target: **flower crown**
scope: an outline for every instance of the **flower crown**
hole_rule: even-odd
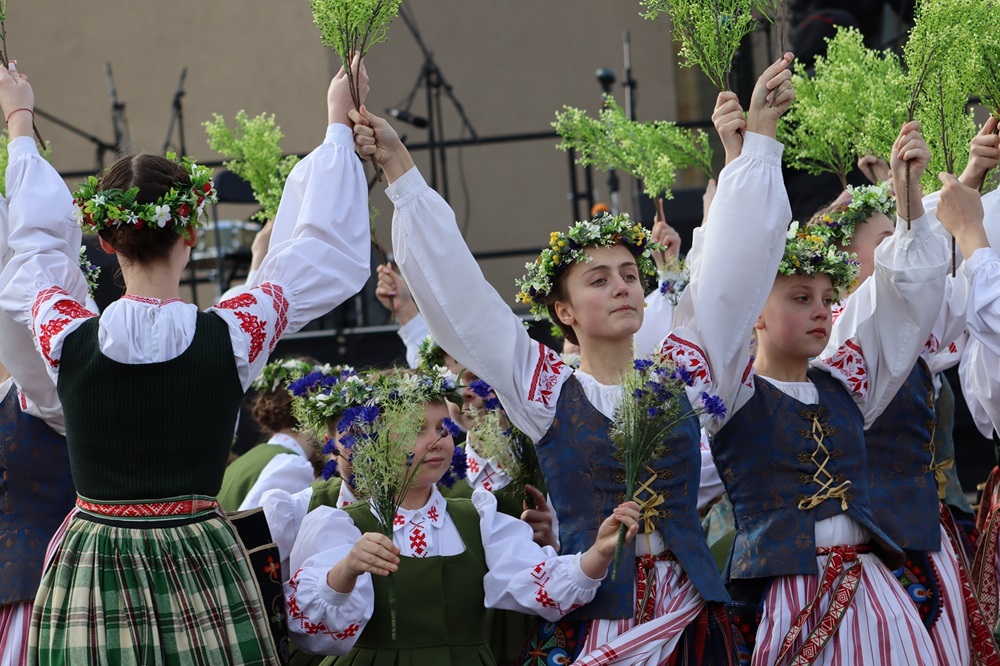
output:
[[[686,264],[683,260],[678,260],[664,265],[658,272],[659,283],[657,288],[660,294],[664,296],[669,303],[675,307],[678,305],[681,296],[690,282],[690,277],[688,268]]]
[[[204,225],[201,220],[206,203],[216,203],[218,199],[210,168],[196,164],[192,158],[186,157],[179,163],[188,174],[189,183],[177,183],[154,203],[145,204],[136,202],[139,191],[139,187],[133,187],[128,190],[116,189],[100,190],[98,177],[90,176],[73,195],[75,207],[73,216],[85,232],[98,232],[104,229],[120,227],[124,224],[133,225],[138,229],[146,226],[171,229],[186,238],[188,225],[198,228]],[[176,162],[176,154],[168,153],[167,158]]]
[[[895,201],[890,195],[888,181],[878,184],[858,187],[848,186],[847,190],[852,197],[849,203],[834,210],[823,214],[812,224],[821,224],[830,228],[830,237],[837,245],[844,246],[851,242],[858,223],[863,223],[873,215],[877,213],[882,213],[894,220],[895,214]]]
[[[265,365],[260,374],[252,383],[252,388],[259,392],[274,392],[283,386],[314,371],[321,371],[331,366],[316,366],[304,360],[290,358],[274,360]]]
[[[292,413],[302,429],[311,434],[319,441],[326,437],[328,420],[339,417],[347,407],[353,404],[363,404],[371,398],[371,390],[357,375],[353,367],[345,365],[323,365],[288,383],[288,390],[292,397]]]
[[[662,249],[659,244],[649,241],[649,232],[639,224],[634,224],[626,213],[615,216],[605,213],[602,217],[589,221],[578,222],[565,233],[551,232],[549,247],[543,249],[536,261],[525,265],[527,272],[517,283],[519,288],[516,301],[531,305],[531,311],[537,319],[545,318],[547,311],[545,302],[553,287],[554,279],[575,263],[592,261],[585,249],[592,247],[607,247],[619,244],[626,246],[635,256],[641,277],[651,277],[656,275],[656,268],[651,251]]]
[[[90,262],[86,252],[86,246],[81,246],[79,254],[79,264],[87,285],[88,294],[92,299],[98,286],[98,281],[101,271],[100,267]]]
[[[420,342],[417,352],[417,365],[418,369],[425,370],[436,367],[445,365],[445,352],[436,342],[432,336],[428,335]]]
[[[792,222],[787,234],[784,254],[779,265],[778,273],[784,275],[811,275],[824,274],[829,276],[835,290],[839,295],[849,290],[857,280],[859,265],[855,254],[839,250],[836,231],[827,224],[813,224],[800,226],[798,222]]]

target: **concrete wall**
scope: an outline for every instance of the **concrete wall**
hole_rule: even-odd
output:
[[[321,46],[307,0],[97,0],[9,0],[8,51],[35,85],[38,107],[108,141],[113,137],[104,62],[112,64],[119,100],[125,103],[132,150],[160,151],[166,135],[173,97],[181,67],[188,66],[184,106],[188,153],[204,161],[220,158],[207,148],[201,123],[217,112],[231,119],[238,110],[275,113],[284,133],[287,152],[306,152],[322,139],[325,121],[325,90],[338,62]],[[622,78],[622,30],[631,31],[634,76],[638,80],[637,109],[639,119],[676,119],[680,107],[688,118],[709,115],[712,101],[699,74],[685,70],[678,79],[667,19],[642,20],[637,0],[461,0],[406,0],[427,44],[480,136],[547,131],[557,109],[566,104],[597,110],[600,90],[593,74],[598,67],[611,67]],[[452,201],[462,223],[468,202],[468,244],[475,252],[541,246],[552,229],[565,228],[571,220],[567,159],[550,140],[466,148],[448,153]],[[372,80],[369,107],[379,113],[405,98],[420,73],[422,59],[415,42],[400,20],[391,27],[388,42],[373,48],[367,63]],[[52,144],[54,165],[64,173],[95,169],[94,147],[87,141],[40,118],[39,129]],[[484,261],[484,270],[505,297],[514,295],[513,282],[526,258]],[[391,206],[376,186],[372,203],[382,211],[377,234],[388,243]],[[449,103],[444,103],[445,136],[458,139],[461,125]],[[424,142],[425,131],[398,124],[411,143]],[[412,110],[421,115],[426,113],[421,91]],[[223,210],[223,217],[244,217],[248,210]],[[417,163],[426,172],[426,155],[417,154]],[[467,203],[462,193],[462,174],[468,187]],[[615,95],[623,101],[622,87],[615,85]],[[595,180],[603,195],[604,177]],[[626,178],[622,201],[628,202]]]

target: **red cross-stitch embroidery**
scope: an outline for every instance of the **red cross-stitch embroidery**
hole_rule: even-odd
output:
[[[409,536],[411,550],[416,557],[426,557],[427,544],[425,535],[423,531],[420,527],[415,525]]]
[[[18,396],[22,412],[23,411],[27,411],[28,407],[26,396],[22,392],[18,391]]]
[[[302,612],[297,602],[296,596],[298,588],[298,576],[302,571],[300,568],[291,579],[289,585],[293,591],[288,597],[288,605],[289,621],[294,620],[299,622],[299,626],[303,629],[305,633],[312,635],[320,633],[325,633],[336,640],[340,639],[337,633],[332,632],[324,623],[312,623],[308,619]]]
[[[474,459],[469,457],[467,461],[467,465],[468,471],[474,474],[478,473],[480,469],[479,463]]]
[[[924,353],[929,354],[934,354],[939,350],[940,346],[940,342],[938,338],[933,334],[931,334],[928,339],[923,350]]]
[[[31,309],[32,320],[36,319],[42,304],[49,300],[52,296],[59,295],[68,296],[67,292],[61,288],[56,286],[52,286],[41,291],[37,294]]]
[[[335,638],[339,640],[344,640],[352,637],[357,634],[360,629],[360,624],[352,623],[343,631],[336,634]]]
[[[266,282],[260,285],[260,290],[272,299],[273,306],[278,317],[275,327],[275,333],[271,341],[269,352],[273,350],[275,345],[282,335],[287,325],[288,300],[284,297],[282,288],[277,284]]]
[[[559,382],[560,375],[567,369],[565,365],[558,354],[553,350],[539,343],[539,358],[535,368],[531,385],[528,394],[528,400],[541,403],[546,406],[550,405],[553,389]]]
[[[664,341],[661,350],[661,357],[671,359],[677,366],[684,367],[695,378],[695,385],[709,383],[711,379],[705,354],[698,346],[671,333]]]
[[[848,389],[862,397],[866,397],[868,392],[868,379],[866,363],[861,349],[853,340],[849,340],[832,356],[823,361],[831,370],[831,374],[840,379]]]
[[[428,518],[433,521],[437,521],[439,514],[436,506],[432,506],[428,512]]]
[[[75,301],[63,299],[57,302],[53,307],[59,313],[75,319],[83,319],[90,318],[98,316]]]
[[[395,518],[394,519],[394,525],[399,526],[403,525],[405,522],[405,518],[400,514],[396,514]]]

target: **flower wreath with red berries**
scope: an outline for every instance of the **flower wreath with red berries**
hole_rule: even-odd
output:
[[[98,232],[105,229],[131,225],[138,229],[146,226],[163,229],[168,228],[187,238],[189,226],[199,228],[203,226],[204,208],[207,203],[216,203],[218,199],[210,168],[196,164],[192,158],[186,157],[179,162],[188,174],[190,183],[177,183],[154,203],[144,204],[136,201],[140,188],[100,190],[98,177],[90,176],[73,195],[75,207],[74,216],[77,222],[85,232]],[[177,162],[176,154],[168,153],[167,158]]]

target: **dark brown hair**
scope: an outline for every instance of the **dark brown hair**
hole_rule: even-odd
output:
[[[252,416],[264,432],[269,435],[282,431],[296,428],[298,424],[292,415],[291,404],[291,397],[288,391],[280,389],[273,392],[262,392],[257,395],[253,402],[251,410]]]
[[[579,345],[578,338],[572,326],[566,325],[558,318],[555,307],[555,301],[566,301],[565,282],[565,276],[567,271],[562,271],[552,279],[552,287],[547,297],[545,302],[549,316],[562,333],[564,338],[574,345]]]
[[[99,190],[140,188],[135,201],[144,204],[154,203],[176,185],[190,188],[190,178],[186,170],[180,164],[161,156],[144,153],[124,156],[114,163],[103,175],[98,186]],[[101,229],[99,236],[126,259],[140,263],[146,263],[166,258],[175,244],[179,242],[180,236],[170,228],[160,228],[153,224],[146,224],[140,228],[130,225]]]

